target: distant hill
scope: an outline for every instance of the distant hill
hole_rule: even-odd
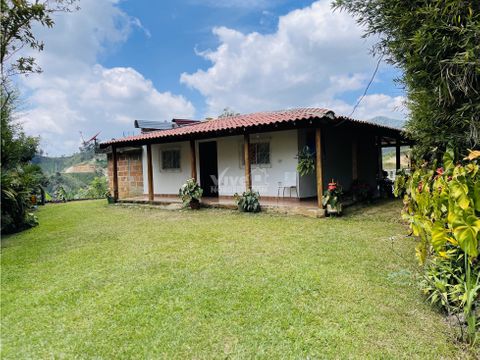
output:
[[[391,118],[383,116],[378,116],[370,119],[368,120],[377,124],[391,127],[401,129],[403,129],[405,125],[405,120]]]
[[[55,157],[51,157],[39,155],[34,158],[32,162],[39,165],[49,180],[47,187],[47,192],[52,195],[56,188],[61,185],[68,193],[74,194],[78,193],[81,189],[85,189],[95,177],[101,177],[106,175],[107,165],[107,160],[105,154],[96,154],[92,149],[88,151],[84,151],[67,156]]]
[[[69,156],[53,157],[38,155],[34,158],[32,162],[39,165],[41,167],[45,174],[50,175],[58,172],[63,173],[86,173],[90,172],[93,173],[104,172],[107,166],[106,158],[104,154],[96,154],[93,152],[79,152]]]

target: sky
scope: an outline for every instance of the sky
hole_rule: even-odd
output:
[[[77,151],[81,141],[80,132],[89,137],[100,131],[100,141],[136,133],[133,123],[136,118],[163,121],[178,118],[202,119],[219,115],[227,106],[236,112],[245,113],[301,107],[322,107],[332,109],[336,114],[349,115],[365,89],[374,71],[377,61],[370,52],[375,39],[362,39],[363,31],[349,14],[330,9],[331,0],[310,1],[296,0],[174,0],[151,1],[143,0],[79,0],[80,10],[55,15],[55,26],[50,29],[34,26],[35,33],[46,44],[43,53],[33,53],[44,72],[19,78],[19,88],[25,99],[19,117],[27,134],[41,136],[41,149],[50,156],[66,155]],[[370,88],[352,117],[363,119],[384,116],[400,119],[405,117],[404,92],[393,80],[400,75],[398,70],[383,62]]]

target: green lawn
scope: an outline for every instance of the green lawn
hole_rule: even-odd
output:
[[[173,211],[106,205],[106,201],[90,201],[45,206],[38,213],[41,226],[2,240],[1,308],[2,326],[2,359],[45,358],[257,358],[453,358],[463,356],[453,344],[451,331],[441,317],[425,303],[415,281],[414,242],[402,237],[406,229],[399,221],[400,202],[378,205],[338,219],[316,219],[263,214],[249,215],[226,210]]]

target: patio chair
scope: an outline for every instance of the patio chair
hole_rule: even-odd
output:
[[[284,199],[285,195],[285,191],[288,190],[289,192],[289,196],[291,199],[292,195],[292,191],[296,192],[295,193],[295,197],[298,198],[298,193],[297,186],[295,185],[285,185],[280,181],[278,182],[277,199],[280,197],[280,191],[282,191],[282,196]]]

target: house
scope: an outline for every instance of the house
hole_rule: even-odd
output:
[[[178,123],[174,120],[172,126],[145,131],[138,135],[115,139],[102,143],[100,147],[109,150],[109,171],[112,191],[116,199],[131,199],[144,197],[152,202],[159,198],[174,198],[185,181],[190,178],[196,179],[204,190],[204,197],[231,201],[233,195],[252,188],[260,193],[262,201],[290,197],[298,201],[315,199],[315,203],[321,209],[321,197],[329,181],[333,178],[347,190],[354,180],[360,180],[376,189],[378,177],[382,170],[382,148],[388,146],[396,147],[397,168],[400,168],[400,146],[409,143],[399,129],[337,115],[331,110],[319,108],[300,108],[295,109],[239,115],[203,121],[185,121]],[[297,174],[298,154],[306,145],[315,153],[315,173],[304,176]]]

